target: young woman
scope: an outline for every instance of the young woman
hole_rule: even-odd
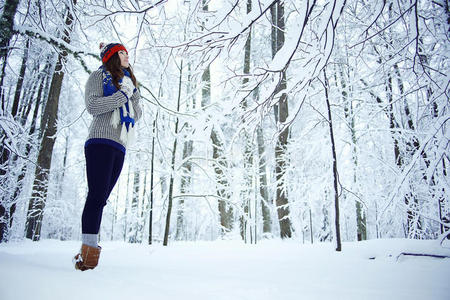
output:
[[[127,145],[132,141],[135,122],[140,119],[142,112],[139,102],[140,94],[136,87],[136,79],[129,64],[127,50],[122,44],[115,43],[104,46],[100,45],[101,52],[102,66],[91,74],[86,84],[85,91],[85,102],[87,110],[93,117],[85,147],[86,169],[88,185],[88,193],[82,216],[82,244],[80,252],[74,258],[75,268],[82,271],[95,268],[98,264],[101,248],[98,244],[98,235],[101,223],[103,209],[111,192],[119,177],[123,164]]]

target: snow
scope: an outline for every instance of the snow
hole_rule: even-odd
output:
[[[391,239],[348,243],[343,243],[343,253],[334,252],[332,243],[310,244],[279,240],[263,241],[255,245],[244,244],[240,241],[188,242],[171,243],[168,248],[160,245],[152,246],[119,242],[101,242],[103,248],[99,266],[94,270],[82,272],[73,269],[71,259],[81,244],[76,241],[43,240],[39,242],[23,241],[0,244],[0,300],[21,299],[122,299],[280,299],[447,299],[450,292],[450,259],[406,256],[397,257],[400,252],[408,252],[450,255],[450,249],[439,246],[435,241]]]

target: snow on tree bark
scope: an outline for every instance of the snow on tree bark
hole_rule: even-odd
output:
[[[289,203],[287,192],[287,181],[285,171],[288,158],[286,156],[286,148],[288,144],[289,128],[285,123],[288,117],[288,97],[285,91],[287,87],[286,71],[284,69],[280,75],[279,81],[274,94],[280,95],[275,110],[275,118],[278,130],[282,129],[278,134],[275,150],[275,162],[276,160],[275,174],[277,183],[276,192],[276,203],[278,216],[278,220],[280,225],[280,234],[281,238],[290,238],[292,235],[291,223],[289,213]],[[272,20],[272,32],[277,33],[272,35],[272,49],[273,58],[279,50],[283,47],[284,43],[285,20],[284,11],[284,1],[280,1],[271,8]],[[274,41],[274,35],[276,36]]]
[[[55,143],[57,128],[57,123],[56,125],[58,110],[60,93],[64,76],[63,66],[66,60],[67,53],[63,50],[58,56],[58,60],[53,75],[48,98],[42,118],[41,127],[43,135],[39,152],[36,169],[32,195],[28,207],[26,226],[26,237],[35,241],[40,239],[41,228],[47,194],[47,188],[49,172],[51,166],[53,149]],[[65,25],[67,26],[64,32],[63,39],[66,43],[70,44],[70,37],[74,20],[71,8],[67,6]],[[73,0],[73,4],[76,5],[76,0]]]
[[[342,251],[340,228],[340,214],[339,201],[338,178],[337,160],[335,140],[334,136],[333,127],[331,108],[329,98],[329,87],[328,80],[325,69],[323,70],[324,80],[325,100],[326,100],[328,115],[328,122],[330,134],[331,148],[333,160],[333,181],[334,193],[335,223],[335,231],[336,251]]]

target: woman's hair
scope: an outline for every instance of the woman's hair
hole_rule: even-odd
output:
[[[109,71],[112,76],[112,80],[114,85],[117,89],[120,89],[119,81],[124,75],[121,64],[120,58],[117,51],[116,53],[112,55],[110,59],[107,62],[103,63],[103,64],[108,72]],[[130,74],[131,79],[135,87],[137,87],[137,84],[136,79],[131,68],[131,66],[127,67],[129,68],[125,68]]]

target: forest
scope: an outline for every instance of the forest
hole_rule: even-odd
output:
[[[80,219],[87,193],[84,146],[92,117],[85,109],[84,88],[89,74],[101,65],[99,44],[117,42],[126,45],[142,97],[143,117],[137,124],[136,142],[128,147],[122,174],[105,207],[100,235],[102,241],[168,245],[175,241],[238,240],[250,244],[273,239],[288,239],[304,243],[333,242],[335,251],[341,251],[343,242],[395,238],[444,240],[450,234],[449,87],[450,10],[448,0],[244,0],[41,0],[2,0],[0,4],[0,132],[0,243],[28,239],[79,240],[81,235]]]

